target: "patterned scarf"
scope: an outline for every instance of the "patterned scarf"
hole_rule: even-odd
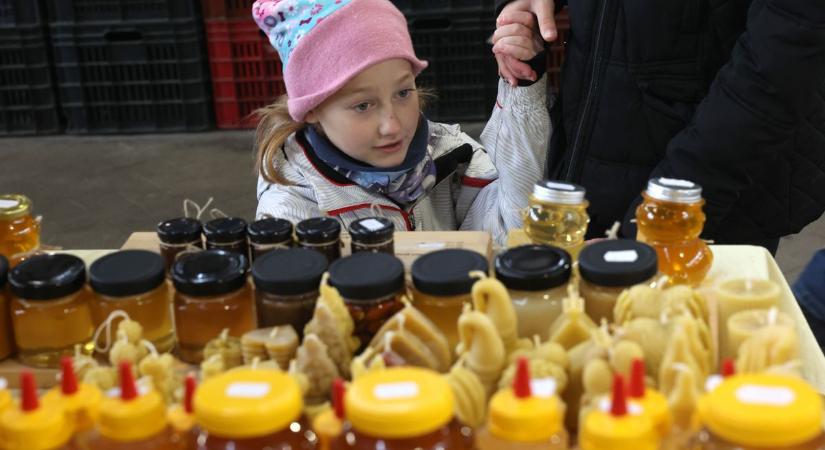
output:
[[[401,205],[410,205],[427,193],[434,186],[436,179],[436,166],[427,148],[429,134],[427,119],[423,115],[402,164],[394,168],[377,168],[351,158],[338,149],[334,144],[311,127],[306,127],[306,136],[316,155],[330,167],[354,183],[372,192],[384,195]]]

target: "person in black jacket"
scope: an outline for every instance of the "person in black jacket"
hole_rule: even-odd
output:
[[[548,148],[547,177],[582,184],[589,192],[591,225],[588,238],[599,237],[616,221],[623,221],[622,234],[635,238],[634,214],[648,179],[660,176],[687,179],[702,185],[707,217],[703,237],[719,243],[763,245],[775,253],[780,236],[796,233],[822,215],[825,205],[825,0],[573,0],[497,0],[498,20],[493,42],[501,76],[510,81],[535,79],[535,72],[524,62],[537,54],[544,41],[556,40],[553,11],[568,5],[570,23],[560,96],[551,109],[554,133]]]

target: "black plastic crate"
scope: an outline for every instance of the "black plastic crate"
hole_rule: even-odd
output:
[[[209,88],[208,69],[200,24],[194,21],[187,24],[147,24],[128,26],[101,25],[52,26],[52,44],[62,110],[67,118],[67,133],[124,133],[195,131],[209,129],[213,123]]]
[[[39,0],[0,0],[0,28],[11,28],[20,26],[22,27],[42,24]]]
[[[450,13],[471,12],[485,12],[489,13],[488,19],[493,19],[493,15],[495,11],[495,4],[494,0],[392,0],[392,3],[396,5],[400,10],[406,14]]]
[[[424,87],[434,88],[438,97],[428,109],[428,115],[435,120],[449,121],[472,120],[487,120],[496,99],[498,75],[496,62],[490,46],[487,42],[495,29],[494,18],[471,14],[450,16],[430,15],[412,18],[409,22],[412,37],[416,52],[419,58],[429,61],[430,65],[418,78],[418,84]]]
[[[199,19],[199,9],[197,0],[46,0],[50,24],[122,23],[184,21]]]
[[[50,67],[47,45],[42,26],[0,28],[0,136],[56,133],[62,130],[57,110],[55,90]]]

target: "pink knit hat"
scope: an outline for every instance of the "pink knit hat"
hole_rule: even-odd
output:
[[[390,59],[401,58],[409,61],[416,76],[427,67],[427,63],[416,58],[405,17],[389,0],[257,0],[253,6],[253,17],[260,28],[268,35],[270,42],[278,52],[284,65],[284,78],[289,99],[288,103],[290,114],[294,120],[301,122],[309,112],[331,96],[366,68]]]

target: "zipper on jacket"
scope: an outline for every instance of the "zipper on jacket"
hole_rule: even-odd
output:
[[[602,34],[604,30],[606,21],[606,13],[610,0],[597,0],[601,5],[601,9],[599,15],[598,27],[596,31],[596,38],[594,46],[592,68],[587,92],[583,109],[579,117],[579,122],[572,148],[568,168],[563,180],[570,182],[574,182],[578,167],[577,160],[578,154],[580,149],[586,120],[589,116],[592,105],[598,85],[599,79],[598,75],[600,63],[600,54],[602,43]]]

